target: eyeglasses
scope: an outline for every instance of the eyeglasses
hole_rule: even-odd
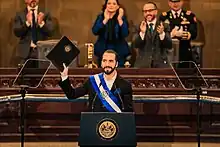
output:
[[[151,12],[157,9],[149,9],[147,10],[142,10],[142,12],[147,13],[147,12]]]

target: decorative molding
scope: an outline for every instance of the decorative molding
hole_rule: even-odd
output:
[[[175,92],[175,94],[179,94],[184,93],[184,89],[182,88],[180,83],[176,77],[171,69],[118,69],[118,72],[126,79],[131,82],[133,89],[135,94],[139,95],[146,94],[157,94],[159,90],[164,92],[162,93],[171,93]],[[44,78],[42,82],[38,88],[30,91],[38,91],[48,90],[52,92],[61,92],[58,83],[60,79],[60,76],[57,70],[51,69]],[[13,87],[13,82],[16,76],[16,73],[18,73],[18,69],[0,69],[1,72],[0,77],[0,88],[1,94],[7,91],[11,91],[13,95],[17,89]],[[202,69],[204,77],[209,85],[208,94],[214,94],[220,96],[219,90],[220,88],[220,70],[216,69]],[[89,69],[80,68],[76,69],[70,69],[70,80],[74,87],[81,86],[89,75],[101,72],[101,69]],[[192,80],[190,77],[185,82]]]

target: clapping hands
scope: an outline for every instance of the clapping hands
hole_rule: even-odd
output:
[[[146,21],[142,21],[140,25],[140,31],[143,33],[145,33],[147,28],[147,24]]]
[[[161,22],[159,26],[157,27],[157,31],[160,35],[161,34],[164,32],[164,26],[162,22]]]
[[[124,17],[124,12],[123,8],[119,8],[119,11],[118,20],[122,20],[123,15]]]

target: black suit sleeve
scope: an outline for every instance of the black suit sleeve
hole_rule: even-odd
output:
[[[195,14],[191,13],[189,17],[190,21],[189,19],[190,23],[189,31],[191,35],[191,40],[192,40],[196,39],[197,35],[197,23]]]
[[[82,86],[75,88],[74,88],[71,86],[69,78],[65,79],[67,80],[61,81],[60,80],[59,85],[67,97],[69,99],[73,99],[81,97],[87,94],[88,94],[88,82],[90,81],[86,80],[86,81]]]
[[[135,26],[135,33],[133,42],[134,48],[143,49],[145,45],[145,38],[146,34],[145,32],[144,40],[141,39],[140,34],[140,28],[141,22],[139,25]]]
[[[17,13],[14,19],[13,26],[13,31],[16,37],[22,37],[26,35],[30,28],[30,26],[29,28],[26,24],[26,19],[21,19],[23,18],[21,17],[22,15],[21,13]],[[26,18],[26,16],[24,17]]]
[[[126,81],[126,84],[124,86],[126,85],[126,87],[127,88],[123,89],[123,94],[122,92],[123,96],[124,110],[126,112],[133,112],[133,92],[132,87],[130,83]]]

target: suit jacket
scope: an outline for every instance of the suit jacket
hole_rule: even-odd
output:
[[[67,79],[59,82],[60,87],[61,87],[68,99],[73,99],[81,97],[87,94],[88,94],[89,98],[88,103],[88,107],[89,111],[104,112],[108,112],[108,111],[104,106],[101,101],[98,97],[94,89],[93,88],[91,81],[89,79],[80,87],[74,88],[71,86],[69,78]],[[125,112],[131,112],[133,111],[132,96],[132,88],[130,83],[118,75],[117,76],[114,83],[113,84],[111,91],[119,100],[120,104],[120,109]]]
[[[27,58],[30,50],[30,46],[32,38],[31,27],[27,27],[26,22],[26,16],[28,12],[27,8],[22,11],[17,13],[14,19],[13,29],[15,36],[20,38],[19,43],[17,47],[16,54],[16,56],[24,59]],[[37,26],[37,40],[45,40],[49,37],[53,35],[52,34],[54,30],[54,26],[50,14],[39,8],[38,10],[38,14],[39,12],[43,12],[45,15],[44,19],[45,23],[43,27],[41,29],[38,24]]]
[[[147,26],[147,29],[145,33],[144,40],[142,40],[139,34],[140,30],[139,28],[138,30],[134,42],[134,47],[139,49],[139,55],[136,60],[135,65],[135,67],[149,68],[154,67],[158,67],[156,68],[163,67],[167,67],[167,51],[172,48],[172,41],[170,35],[170,30],[168,25],[164,24],[164,28],[165,36],[164,40],[160,40],[159,33],[157,32],[157,28],[160,24],[159,20],[158,22],[157,20],[154,31],[152,36],[150,32],[149,26]]]
[[[92,28],[92,31],[94,35],[98,36],[96,43],[94,45],[94,53],[98,58],[102,58],[103,53],[108,49],[107,38],[107,28],[109,24],[108,23],[105,25],[103,24],[104,16],[103,14],[99,14],[97,17],[95,22]],[[115,34],[114,34],[117,41],[116,42],[112,47],[114,47],[110,49],[116,50],[115,51],[118,53],[119,57],[123,57],[126,58],[129,54],[130,56],[130,50],[126,41],[125,38],[129,35],[128,24],[127,20],[125,16],[123,16],[123,23],[121,27],[117,22],[114,29]]]
[[[167,12],[163,12],[160,17],[160,20],[170,25],[171,32],[173,28],[174,29],[175,26],[181,27],[182,26],[187,27],[187,29],[190,33],[191,34],[191,38],[188,40],[183,40],[180,38],[176,37],[174,38],[179,39],[179,60],[182,61],[192,61],[192,56],[191,47],[191,43],[190,45],[191,40],[192,40],[196,39],[197,35],[197,23],[195,14],[190,11],[182,10],[179,17],[178,18],[174,18],[173,14],[172,14],[171,10]],[[187,21],[191,24],[185,25],[181,24],[185,19]]]

